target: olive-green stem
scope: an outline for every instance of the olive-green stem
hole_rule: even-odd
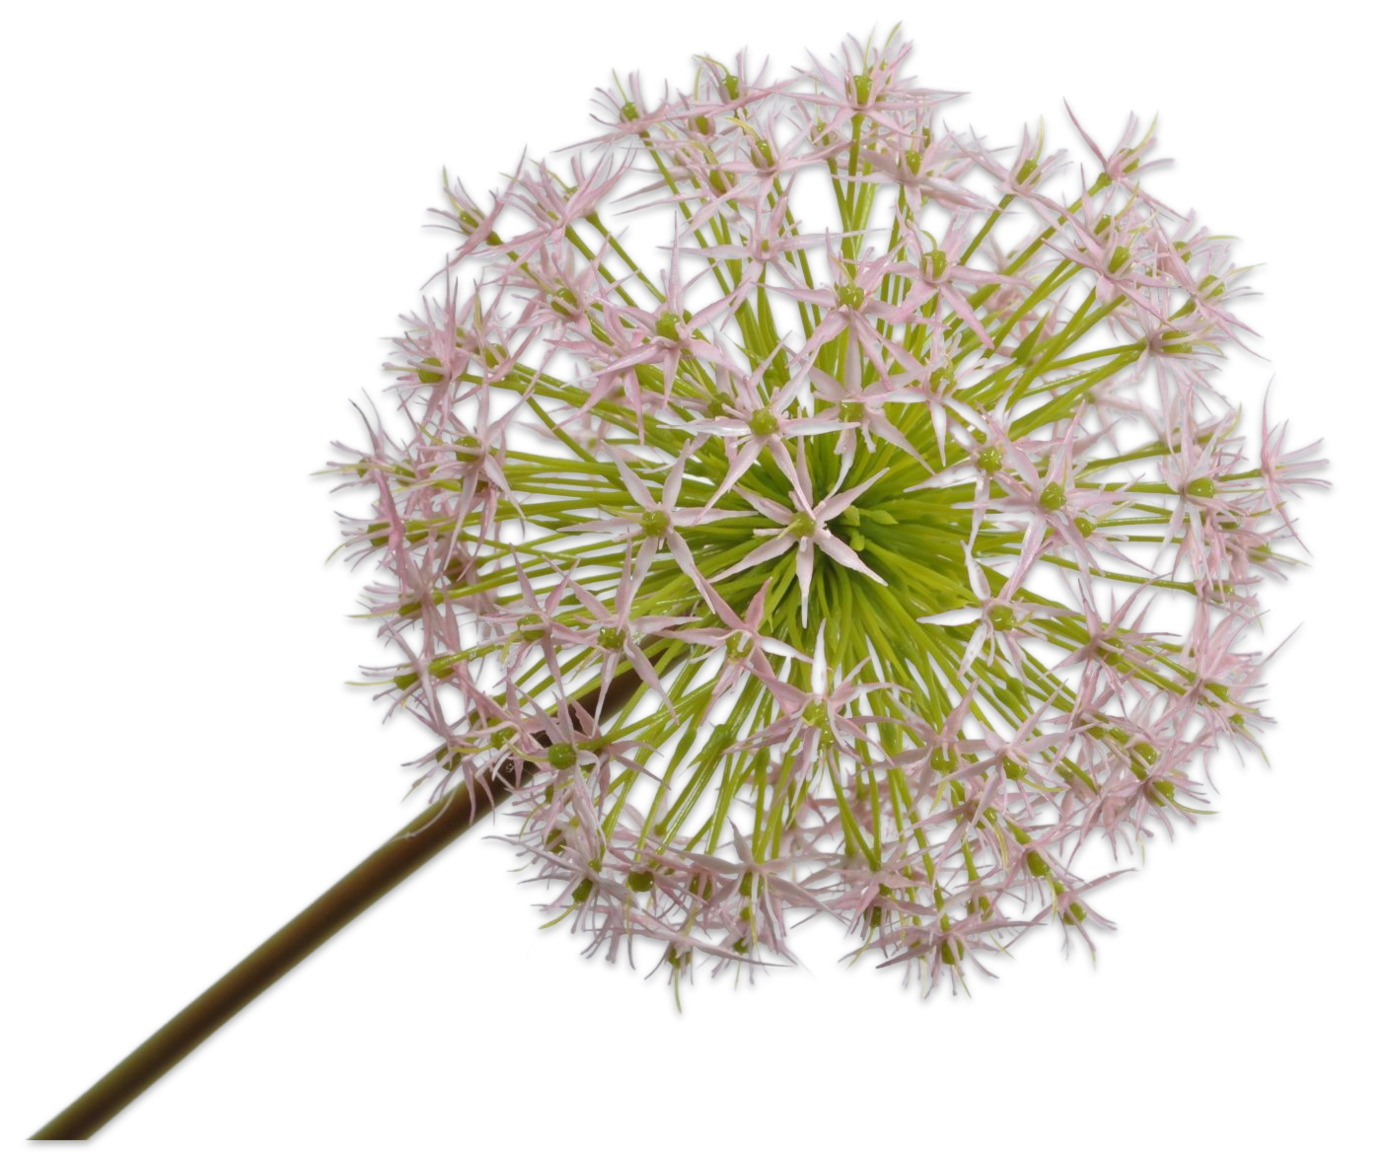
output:
[[[73,1103],[35,1133],[33,1140],[76,1140],[89,1138],[248,1004],[481,819],[520,782],[534,772],[534,763],[523,760],[516,771],[499,773],[492,792],[457,786],[417,817],[183,1009]],[[619,708],[641,683],[630,670],[615,678],[604,701],[605,711]],[[578,707],[591,714],[597,706],[597,691],[578,701]]]

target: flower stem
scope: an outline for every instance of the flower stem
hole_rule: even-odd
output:
[[[76,1140],[89,1138],[249,1003],[491,811],[509,793],[494,787],[494,794],[459,785],[418,816],[183,1009],[87,1091],[33,1135],[33,1140]],[[605,702],[605,711],[620,707],[640,681],[629,671],[614,678]],[[596,690],[576,703],[590,713],[597,704]],[[535,771],[533,762],[522,762],[518,784]],[[500,772],[495,783],[511,784]]]

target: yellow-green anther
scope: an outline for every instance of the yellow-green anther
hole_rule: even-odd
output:
[[[920,152],[913,150],[908,150],[905,155],[905,162],[908,169],[913,175],[919,174],[922,162],[922,156]]]

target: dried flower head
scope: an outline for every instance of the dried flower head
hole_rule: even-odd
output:
[[[1076,188],[1062,191],[1068,162],[1028,132],[1012,151],[945,129],[938,112],[955,94],[913,86],[902,71],[909,47],[892,36],[774,82],[746,63],[699,58],[693,91],[649,103],[636,76],[601,94],[603,132],[564,166],[526,165],[484,206],[445,178],[457,247],[392,362],[409,431],[396,440],[372,423],[370,447],[334,466],[375,493],[374,515],[347,523],[352,553],[380,561],[369,609],[401,656],[380,683],[435,736],[419,777],[436,790],[514,788],[515,843],[550,884],[550,906],[611,959],[647,939],[677,985],[701,954],[717,969],[792,960],[789,927],[809,914],[835,917],[885,964],[952,985],[1027,929],[1049,919],[1090,947],[1098,876],[1082,874],[1081,847],[1100,837],[1118,850],[1203,809],[1195,771],[1222,742],[1255,745],[1260,657],[1241,648],[1261,577],[1289,561],[1278,549],[1295,536],[1285,503],[1318,464],[1266,424],[1250,452],[1233,409],[1213,386],[1214,362],[1248,330],[1234,312],[1243,289],[1227,243],[1151,197],[1141,184],[1157,141],[1134,120],[1110,152],[1088,138]]]

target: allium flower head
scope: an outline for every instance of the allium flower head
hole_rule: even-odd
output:
[[[679,984],[698,958],[749,969],[794,959],[790,928],[811,915],[841,920],[859,953],[954,986],[1028,928],[1051,921],[1090,947],[1100,875],[1082,873],[1081,847],[1098,838],[1120,849],[1205,809],[1197,773],[1222,742],[1255,745],[1260,657],[1241,648],[1264,573],[1277,574],[1294,528],[1286,504],[1316,464],[1266,423],[1251,446],[1213,378],[1225,346],[1248,336],[1234,309],[1244,290],[1228,244],[1146,193],[1157,141],[1134,120],[1110,152],[1086,135],[1075,163],[1028,132],[1014,149],[948,130],[940,111],[956,94],[919,87],[904,72],[909,47],[891,36],[774,81],[739,55],[730,66],[701,56],[691,92],[650,101],[635,75],[600,95],[602,132],[561,164],[527,164],[483,205],[455,183],[442,216],[457,238],[433,298],[413,317],[391,364],[409,431],[395,439],[373,423],[370,444],[335,466],[375,495],[374,515],[347,523],[352,553],[380,561],[369,609],[400,656],[380,682],[434,734],[419,780],[435,790],[514,790],[512,840],[548,883],[548,906],[610,958],[642,949]]]

